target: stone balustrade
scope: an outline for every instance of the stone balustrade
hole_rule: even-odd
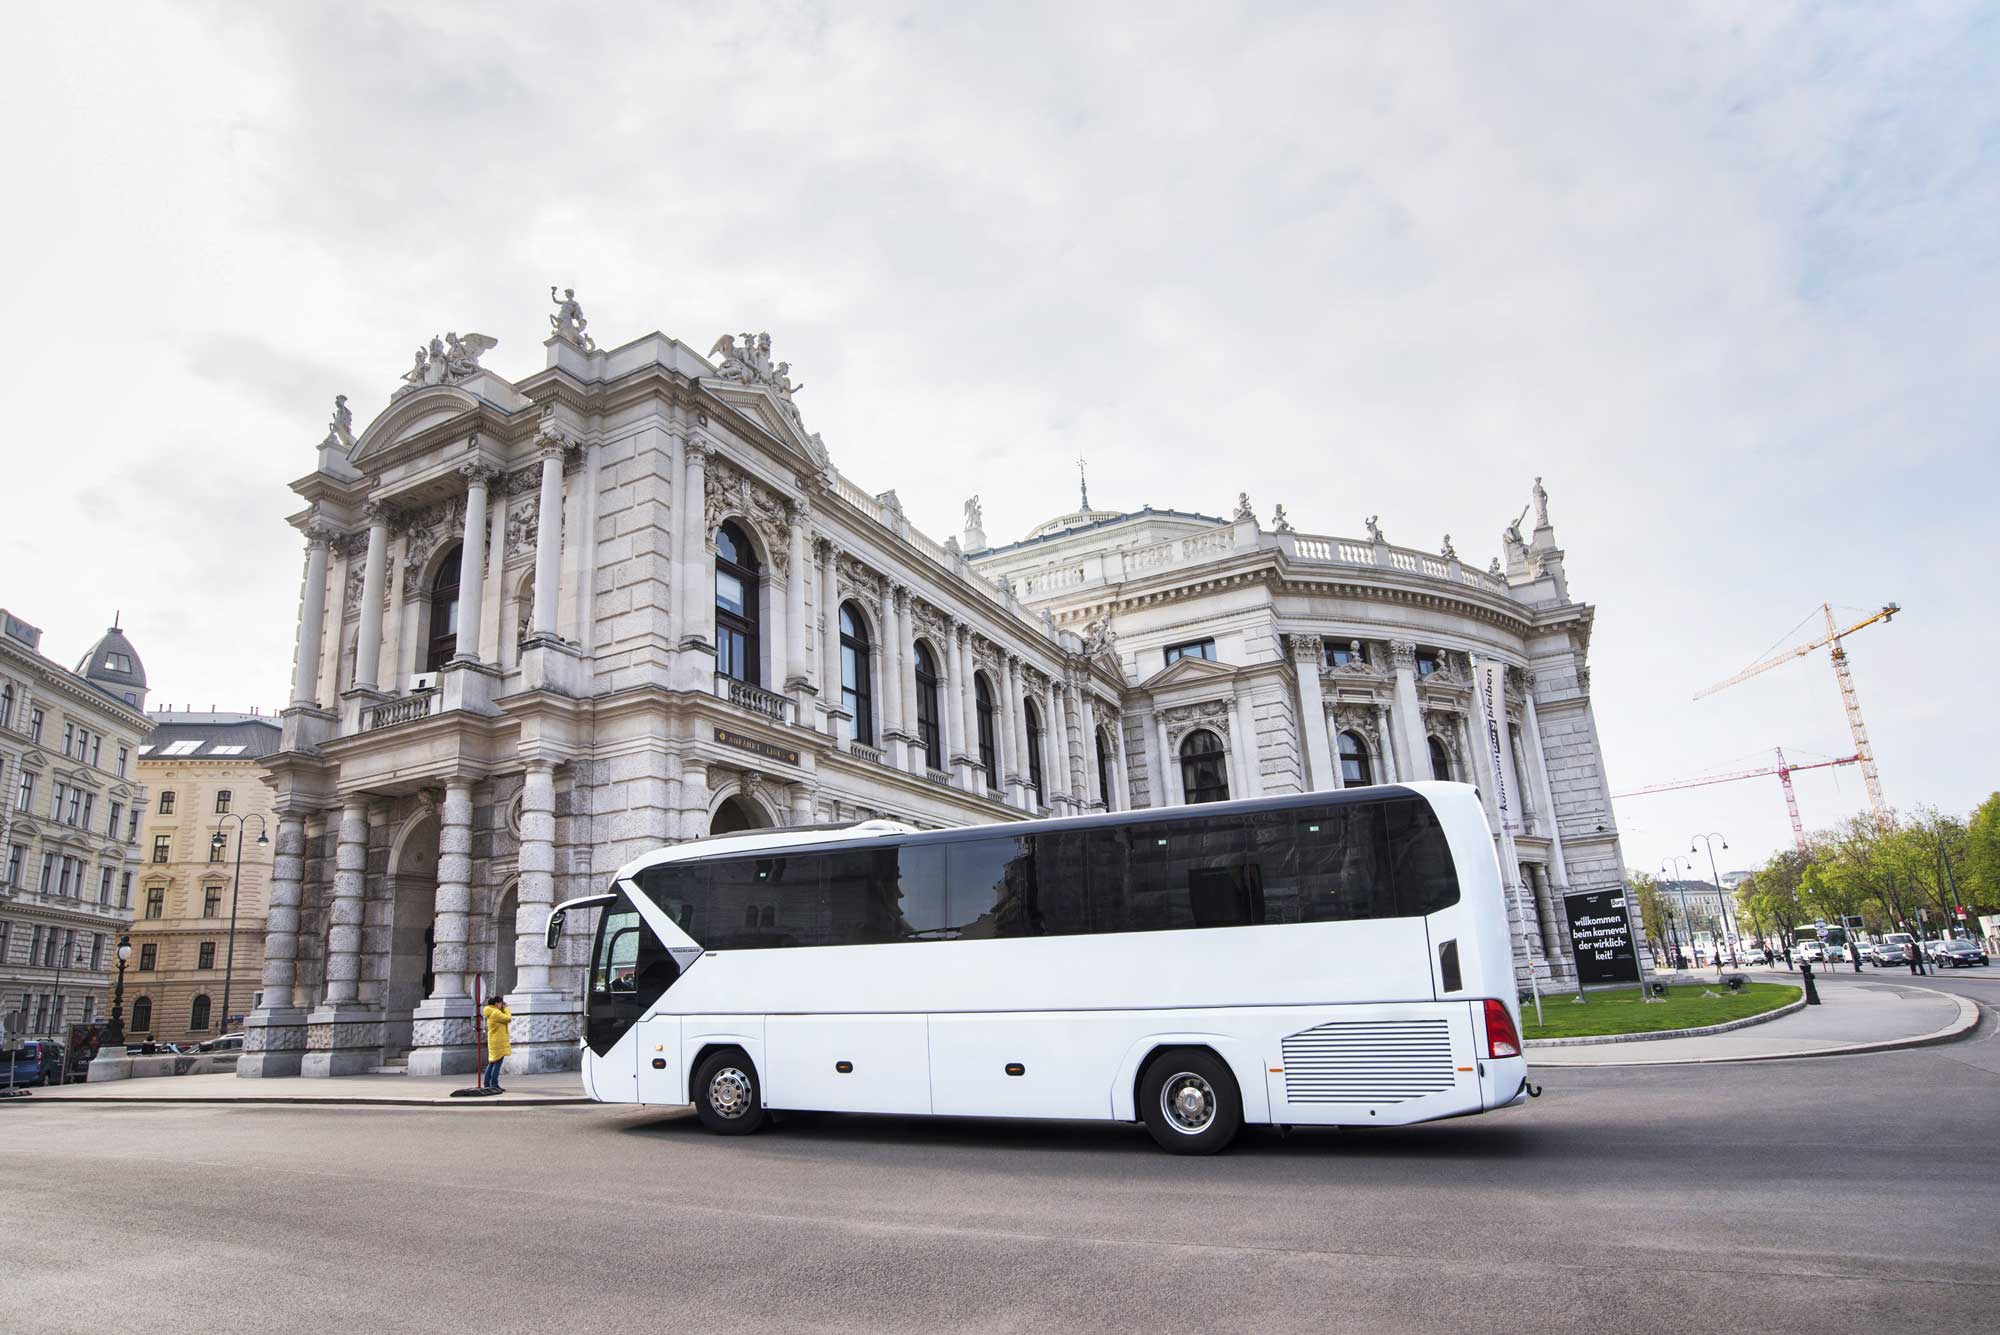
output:
[[[362,731],[369,732],[429,717],[434,712],[440,693],[434,690],[425,690],[379,705],[369,707],[364,711]]]
[[[791,722],[792,702],[784,696],[722,674],[717,674],[715,678],[716,694],[732,704],[781,723]]]

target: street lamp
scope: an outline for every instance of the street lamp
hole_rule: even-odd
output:
[[[235,813],[227,813],[219,821],[211,841],[212,847],[219,850],[225,848],[227,842],[222,826],[233,819],[237,824],[236,856],[225,970],[225,984],[222,1002],[222,1011],[218,1034],[227,1033],[230,1025],[230,1005],[233,970],[234,943],[237,927],[237,910],[246,816]],[[255,843],[262,848],[270,844],[263,815],[255,812],[249,814],[259,821],[260,833]]]
[[[1695,841],[1699,841],[1706,846],[1711,867],[1711,877],[1719,896],[1719,909],[1725,936],[1733,961],[1739,952],[1739,942],[1732,928],[1732,916],[1726,899],[1721,897],[1722,888],[1713,854],[1716,841],[1721,841],[1721,847],[1726,851],[1729,846],[1721,833],[1695,834],[1691,838],[1690,853],[1695,852]]]
[[[110,1018],[100,1037],[100,1047],[108,1046],[122,1049],[126,1040],[123,1028],[122,1003],[124,974],[132,952],[129,936],[121,934],[116,950],[117,972],[113,1003]]]

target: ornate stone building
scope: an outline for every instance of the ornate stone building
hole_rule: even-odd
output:
[[[600,350],[573,298],[559,300],[543,371],[511,383],[478,365],[490,338],[433,338],[382,413],[357,435],[342,398],[291,521],[306,543],[294,682],[280,749],[267,759],[277,827],[261,1005],[249,1019],[241,1074],[470,1070],[474,983],[512,998],[516,1070],[573,1066],[585,922],[549,952],[542,924],[554,901],[595,891],[615,866],[657,845],[735,829],[887,815],[926,827],[1268,792],[1380,778],[1489,773],[1503,865],[1544,881],[1521,895],[1523,968],[1560,926],[1556,889],[1622,880],[1587,707],[1588,608],[1569,601],[1552,529],[1510,533],[1509,568],[1494,575],[1391,547],[1264,530],[1244,503],[1231,521],[1182,512],[1077,512],[994,549],[971,501],[965,533],[939,544],[911,525],[894,491],[871,492],[840,473],[795,408],[788,364],[772,361],[768,335],[721,338],[706,356],[659,333]],[[1494,701],[1488,729],[1474,682]]]
[[[151,714],[157,728],[140,753],[138,770],[149,796],[141,828],[142,863],[133,908],[126,992],[126,1032],[129,1038],[182,1042],[210,1039],[237,1027],[260,987],[265,909],[271,863],[272,790],[262,782],[263,758],[278,748],[280,730],[274,717],[248,713],[161,711]]]
[[[146,793],[136,768],[139,749],[153,728],[145,713],[146,673],[130,641],[114,625],[70,671],[41,655],[39,629],[0,609],[0,877],[0,1011],[21,1011],[19,1034],[67,1038],[67,1027],[108,1017],[117,937],[131,917],[134,876],[139,866],[138,833]]]

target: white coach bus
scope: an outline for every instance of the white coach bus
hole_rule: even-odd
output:
[[[776,829],[681,844],[635,860],[617,873],[612,891],[558,905],[548,924],[552,943],[566,914],[601,907],[588,977],[582,1079],[594,1100],[687,1105],[716,1133],[753,1132],[775,1110],[1143,1121],[1166,1150],[1203,1154],[1226,1147],[1244,1123],[1392,1126],[1519,1105],[1528,1095],[1502,889],[1482,807],[1468,785],[1416,784],[923,832],[882,820],[834,829]]]

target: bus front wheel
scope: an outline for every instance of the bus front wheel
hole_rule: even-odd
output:
[[[767,1114],[761,1100],[761,1090],[755,1066],[740,1049],[725,1049],[709,1055],[697,1068],[692,1084],[693,1101],[699,1120],[712,1132],[735,1135],[753,1133],[764,1124]]]
[[[1168,1152],[1184,1154],[1211,1154],[1226,1148],[1236,1137],[1242,1125],[1242,1104],[1237,1085],[1229,1066],[1213,1053],[1199,1049],[1168,1049],[1154,1056],[1141,1078],[1138,1099],[1141,1113],[1154,1140]]]

